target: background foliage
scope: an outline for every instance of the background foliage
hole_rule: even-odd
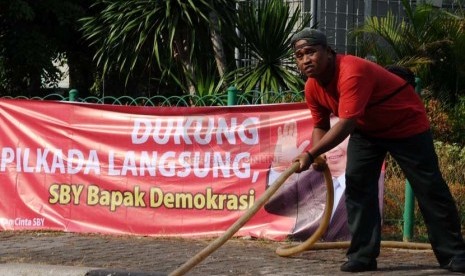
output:
[[[83,69],[91,67],[91,58],[88,58],[90,50],[80,37],[77,20],[85,14],[90,1],[65,0],[61,1],[53,0],[34,1],[18,0],[0,0],[0,95],[25,95],[29,96],[42,95],[49,92],[42,90],[47,85],[55,88],[61,77],[61,73],[54,64],[68,63],[73,72],[73,77],[76,81],[71,84],[75,87],[80,88],[84,92],[86,87],[91,85],[92,81],[89,77],[84,77],[75,62],[79,60]]]
[[[459,97],[465,95],[465,51],[463,51],[465,44],[465,20],[463,11],[460,7],[454,11],[447,11],[428,4],[421,4],[414,8],[410,5],[408,0],[402,0],[406,18],[400,18],[389,12],[385,17],[376,17],[368,18],[364,24],[352,32],[353,36],[359,38],[361,42],[360,55],[365,56],[369,54],[375,56],[378,63],[382,65],[395,64],[403,65],[408,67],[419,76],[429,89],[432,96],[449,105],[455,105]]]

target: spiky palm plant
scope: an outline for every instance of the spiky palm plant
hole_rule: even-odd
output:
[[[298,91],[302,90],[303,85],[303,81],[297,72],[290,48],[290,38],[295,31],[309,25],[310,17],[308,16],[301,18],[301,11],[300,7],[292,11],[290,6],[287,2],[280,0],[259,0],[255,1],[247,1],[240,4],[238,15],[237,27],[244,43],[242,49],[243,53],[249,55],[251,62],[247,65],[238,69],[235,73],[237,77],[237,87],[245,91],[258,90],[263,94],[271,90],[276,92],[284,90],[291,90]]]
[[[101,10],[97,16],[82,18],[84,36],[97,50],[95,58],[104,72],[108,72],[111,68],[115,68],[128,78],[133,74],[155,67],[161,72],[157,79],[173,81],[191,93],[195,93],[192,81],[196,74],[196,70],[204,64],[210,64],[214,57],[205,54],[215,51],[221,51],[221,43],[218,50],[218,28],[224,25],[231,25],[228,16],[234,13],[235,0],[198,0],[194,1],[180,0],[99,0],[93,7]],[[224,71],[224,67],[218,69]],[[212,42],[216,43],[214,48]],[[222,57],[219,55],[220,62]]]

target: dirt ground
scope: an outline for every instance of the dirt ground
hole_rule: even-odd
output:
[[[133,236],[114,236],[91,234],[83,234],[56,232],[14,232],[6,231],[0,233],[0,263],[25,263],[87,267],[128,273],[124,275],[154,275],[167,274],[173,271],[207,246],[212,240],[160,238]],[[187,275],[340,275],[339,267],[345,260],[345,249],[314,250],[301,253],[289,258],[284,258],[276,255],[275,251],[282,243],[270,241],[235,238],[230,240],[200,263],[189,271]],[[378,260],[378,271],[371,273],[361,273],[361,275],[453,275],[447,271],[439,268],[431,250],[411,250],[383,248],[381,255]]]

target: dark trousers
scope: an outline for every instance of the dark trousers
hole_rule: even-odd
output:
[[[453,256],[465,254],[465,246],[461,233],[461,227],[456,205],[439,169],[438,162],[433,143],[431,132],[428,131],[411,137],[400,139],[381,139],[366,136],[358,132],[352,134],[349,141],[346,174],[346,203],[349,227],[352,235],[351,244],[347,252],[348,260],[355,260],[366,263],[377,258],[380,252],[381,230],[381,219],[378,204],[378,181],[381,168],[387,152],[389,152],[399,165],[410,183],[427,227],[429,240],[440,265],[446,265]]]

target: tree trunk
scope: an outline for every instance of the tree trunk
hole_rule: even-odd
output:
[[[181,64],[182,68],[184,72],[186,83],[187,88],[190,95],[195,95],[196,93],[195,86],[191,79],[195,78],[194,66],[192,64],[189,54],[189,45],[186,40],[187,36],[183,35],[177,35],[174,41],[175,45],[175,52],[176,50],[175,56]],[[181,32],[184,33],[186,32]]]
[[[224,77],[223,76],[226,70],[226,59],[224,51],[224,49],[221,37],[218,27],[219,27],[219,21],[216,12],[213,11],[209,13],[209,15],[212,27],[211,30],[211,40],[212,42],[215,59],[220,77]]]

